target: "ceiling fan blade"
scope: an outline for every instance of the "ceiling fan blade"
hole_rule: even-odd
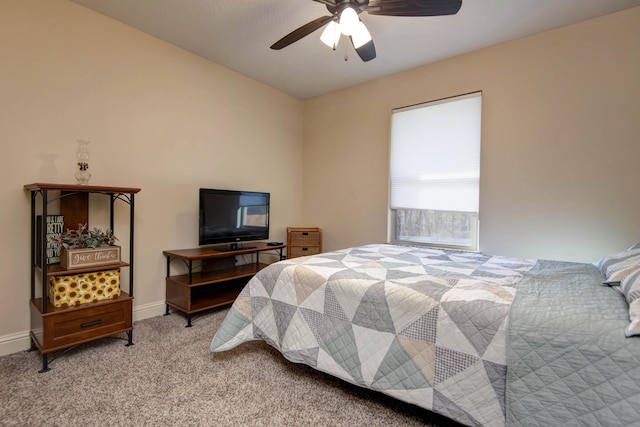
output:
[[[270,48],[275,50],[279,50],[293,43],[310,34],[323,26],[333,19],[333,16],[323,16],[312,21],[300,27],[288,34],[278,41],[271,46]]]
[[[336,4],[335,0],[312,0],[320,3],[321,3],[327,6],[334,7],[336,6]]]
[[[371,40],[358,48],[354,47],[356,51],[362,60],[362,61],[366,62],[376,58],[376,53],[375,46],[372,39]],[[353,40],[351,36],[350,39],[353,46]]]
[[[432,16],[453,15],[458,12],[462,4],[462,0],[370,0],[368,6],[365,10],[370,14],[375,15],[398,16]]]

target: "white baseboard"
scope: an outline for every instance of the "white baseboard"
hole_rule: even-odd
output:
[[[18,333],[7,335],[0,337],[0,356],[1,356],[27,350],[29,349],[31,344],[30,339],[29,331],[24,331]]]
[[[164,301],[160,301],[139,306],[135,306],[133,310],[133,320],[134,322],[157,316],[163,315],[165,314],[166,306]]]
[[[31,345],[30,334],[29,330],[8,335],[0,336],[0,356],[11,354],[29,349]],[[133,308],[133,322],[165,314],[166,306],[164,301],[141,305]]]

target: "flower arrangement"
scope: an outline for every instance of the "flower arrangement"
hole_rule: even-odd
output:
[[[66,231],[61,234],[57,241],[64,249],[95,248],[102,247],[113,246],[118,239],[114,234],[112,230],[108,230],[104,231],[98,228],[88,229],[87,224],[79,224],[78,229],[74,230],[67,229]]]

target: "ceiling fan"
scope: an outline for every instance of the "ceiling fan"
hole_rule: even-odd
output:
[[[294,30],[272,45],[270,49],[279,50],[295,42],[328,24],[321,37],[322,42],[335,50],[342,34],[349,37],[354,48],[363,61],[370,61],[376,57],[375,47],[370,34],[363,22],[359,19],[358,15],[363,12],[374,15],[420,17],[421,16],[434,16],[453,15],[458,12],[462,4],[462,0],[313,0],[326,6],[331,15],[320,17]]]

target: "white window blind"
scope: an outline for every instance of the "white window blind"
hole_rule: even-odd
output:
[[[392,123],[390,163],[390,209],[417,209],[477,213],[479,202],[480,153],[481,129],[481,91],[470,94],[394,110],[392,114]]]

